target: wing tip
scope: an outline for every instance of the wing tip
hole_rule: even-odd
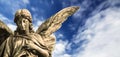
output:
[[[81,7],[77,6],[72,6],[68,7],[65,8],[71,8],[75,10],[77,10]]]
[[[74,13],[81,7],[77,6],[69,6],[71,7],[67,7],[62,10],[65,11],[63,10],[67,11],[71,12],[72,15]]]
[[[77,10],[81,7],[78,6],[70,6],[73,8]]]

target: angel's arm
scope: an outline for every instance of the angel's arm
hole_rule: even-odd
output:
[[[5,41],[3,40],[7,40],[5,39],[11,35],[13,35],[12,29],[11,31],[8,26],[0,20],[0,45]]]
[[[62,24],[67,18],[68,17],[74,13],[80,8],[76,6],[71,6],[73,7],[68,7],[63,9],[48,19],[43,23],[41,24],[43,25],[39,26],[38,30],[35,32],[41,35],[49,36],[54,32],[60,28]]]

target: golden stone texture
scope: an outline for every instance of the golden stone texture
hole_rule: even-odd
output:
[[[51,56],[52,54],[53,49],[54,51],[54,47],[56,42],[55,37],[53,33],[60,28],[62,24],[67,18],[68,17],[74,13],[80,8],[76,6],[70,6],[72,7],[68,7],[63,9],[54,15],[52,16],[39,26],[39,27],[36,32],[33,30],[32,21],[32,17],[30,12],[26,9],[21,9],[17,11],[15,15],[14,22],[16,23],[17,27],[17,28],[14,32],[14,34],[12,31],[6,24],[1,21],[0,22],[0,57],[53,57]]]

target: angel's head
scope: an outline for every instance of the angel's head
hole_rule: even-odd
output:
[[[15,14],[14,22],[15,22],[17,26],[17,31],[24,31],[28,33],[33,31],[32,28],[33,30],[32,25],[32,17],[30,12],[26,9],[22,9],[18,10]]]

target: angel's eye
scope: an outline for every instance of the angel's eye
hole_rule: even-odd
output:
[[[23,24],[24,23],[27,21],[23,20]]]

